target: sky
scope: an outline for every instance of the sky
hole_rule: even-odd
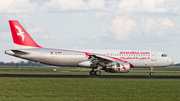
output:
[[[157,0],[0,0],[0,61],[9,62],[13,61],[17,62],[23,60],[4,54],[4,51],[10,49],[14,49],[14,46],[9,26],[8,20],[18,20],[19,22],[35,41],[41,46],[51,48],[68,48],[72,49],[76,48],[83,49],[133,49],[142,50],[140,49],[152,50],[156,50],[161,51],[165,53],[175,61],[175,63],[180,63],[180,1],[178,0]]]

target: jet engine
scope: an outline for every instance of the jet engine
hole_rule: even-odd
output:
[[[125,73],[129,72],[130,68],[130,64],[128,63],[112,63],[112,65],[107,67],[106,68],[106,72],[110,72],[119,73],[117,72]]]

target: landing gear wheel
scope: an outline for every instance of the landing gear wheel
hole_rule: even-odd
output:
[[[96,72],[96,76],[100,76],[101,74],[101,73],[98,69]]]
[[[150,76],[154,76],[154,73],[152,72],[150,72]]]
[[[90,73],[90,75],[95,75],[95,71],[93,70],[91,70]]]

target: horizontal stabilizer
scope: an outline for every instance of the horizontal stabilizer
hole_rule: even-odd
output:
[[[18,54],[25,55],[30,53],[18,50],[10,50],[16,54]]]

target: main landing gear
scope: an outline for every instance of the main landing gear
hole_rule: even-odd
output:
[[[154,76],[153,67],[148,68],[150,69],[150,76]]]
[[[94,75],[99,76],[101,75],[101,71],[100,70],[104,68],[102,66],[98,64],[97,66],[97,70],[95,72],[94,69],[96,68],[92,68],[91,72],[90,70],[90,75]]]
[[[99,76],[101,75],[101,72],[98,70],[94,71],[94,69],[90,71],[90,75],[94,75]]]

